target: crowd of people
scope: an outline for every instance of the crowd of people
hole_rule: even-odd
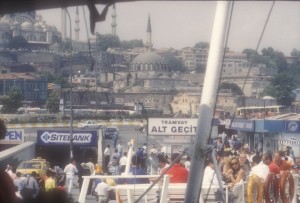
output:
[[[1,198],[1,202],[14,203],[39,203],[43,202],[48,203],[56,202],[69,203],[73,202],[72,197],[68,195],[68,193],[64,186],[65,184],[65,174],[63,171],[59,172],[49,168],[47,171],[45,176],[40,179],[38,175],[34,170],[29,174],[22,174],[16,171],[15,167],[8,165],[6,170],[0,170],[1,175],[0,176],[4,181],[0,183],[5,185],[5,187],[1,187]],[[6,191],[2,190],[5,189]]]
[[[221,173],[223,183],[229,186],[231,193],[229,199],[230,202],[239,202],[244,194],[237,190],[236,191],[237,186],[245,181],[248,183],[247,188],[248,193],[251,202],[253,197],[252,190],[253,185],[251,176],[256,176],[263,184],[270,172],[274,173],[279,180],[281,174],[285,171],[292,171],[295,164],[292,148],[287,146],[285,150],[279,150],[274,153],[267,151],[263,153],[262,150],[250,151],[248,145],[238,140],[236,136],[224,136],[220,135],[217,139],[214,140],[214,149],[216,152],[216,158],[218,165],[218,169]],[[210,185],[220,186],[215,173],[216,168],[213,165],[211,159],[208,159],[206,165],[202,186],[207,187]],[[263,202],[263,195],[262,195],[263,186],[261,186],[258,199],[258,202]]]
[[[146,144],[136,149],[130,158],[124,149],[121,140],[115,147],[111,148],[111,145],[107,145],[103,153],[104,159],[104,164],[102,167],[94,163],[93,158],[88,158],[86,162],[77,164],[73,158],[63,169],[59,168],[49,169],[45,177],[38,181],[36,172],[25,175],[15,172],[14,168],[8,167],[5,172],[6,176],[2,176],[0,181],[6,182],[14,191],[13,197],[15,201],[6,200],[7,202],[50,202],[51,198],[57,198],[57,202],[73,202],[71,194],[73,188],[76,174],[78,177],[78,187],[81,191],[83,180],[82,176],[97,175],[109,175],[118,176],[125,172],[125,168],[129,158],[130,164],[129,174],[136,175],[145,175],[149,174],[149,167],[146,163],[147,156],[147,149]],[[285,151],[276,151],[275,153],[258,151],[250,151],[248,145],[241,142],[235,136],[221,136],[214,140],[214,149],[216,153],[217,166],[221,173],[223,183],[228,185],[230,191],[229,196],[229,202],[235,202],[240,201],[240,196],[244,194],[234,188],[248,179],[252,176],[257,176],[261,182],[265,181],[267,176],[270,172],[274,173],[278,179],[283,171],[291,171],[295,163],[291,147],[287,147]],[[156,157],[159,164],[159,168],[156,174],[168,174],[170,183],[188,183],[191,160],[190,156],[185,156],[182,160],[179,153],[172,153],[169,159],[164,150],[158,150],[154,147],[148,151],[150,155]],[[150,183],[156,180],[145,178],[123,178],[104,178],[94,179],[89,183],[87,195],[93,195],[98,202],[103,203],[114,202],[118,196],[112,188],[114,186],[118,184],[133,184]],[[219,182],[216,175],[216,168],[210,156],[206,161],[206,166],[204,172],[202,187],[207,188],[212,185],[219,186]]]

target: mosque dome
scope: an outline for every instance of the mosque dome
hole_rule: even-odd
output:
[[[26,21],[21,24],[21,28],[24,30],[33,30],[34,28],[33,24],[30,22]]]
[[[147,52],[139,55],[135,58],[133,60],[131,64],[131,69],[134,71],[166,71],[168,70],[168,66],[164,58],[157,54],[153,52]]]
[[[139,55],[135,58],[133,59],[133,63],[164,63],[164,59],[159,55],[153,52],[145,52],[147,53],[143,53]]]

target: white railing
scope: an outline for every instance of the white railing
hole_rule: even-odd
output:
[[[116,179],[126,179],[141,178],[145,178],[154,179],[159,177],[159,175],[130,175],[110,176],[94,175],[92,176],[83,176],[83,184],[80,193],[78,201],[80,203],[85,203],[86,196],[90,180],[97,179],[103,179],[107,178]],[[156,190],[161,189],[160,202],[163,203],[169,202],[168,201],[170,191],[175,190],[185,191],[186,187],[186,183],[175,184],[173,183],[169,183],[169,176],[165,174],[162,186],[157,184],[151,189]],[[148,184],[122,184],[112,187],[112,189],[117,190],[127,190],[127,199],[128,203],[134,203],[133,190],[141,190],[145,191],[149,188],[151,184]],[[297,203],[297,192],[299,180],[300,176],[297,174],[293,174],[294,180],[295,190],[293,199],[291,203]],[[229,185],[224,186],[226,197],[226,203],[228,203],[229,191]],[[242,194],[246,194],[245,193],[245,189],[244,187],[245,183],[241,184],[242,190]],[[211,186],[210,189],[217,189],[219,186]],[[200,203],[204,200],[200,197]],[[244,195],[242,202],[245,202]],[[207,187],[202,189],[208,189]]]
[[[159,175],[130,175],[110,176],[94,175],[92,176],[83,176],[83,184],[80,193],[78,201],[80,203],[84,203],[86,198],[88,187],[90,180],[97,179],[103,179],[107,178],[114,179],[124,179],[145,178],[154,179],[159,177]],[[155,190],[161,189],[160,202],[160,203],[164,203],[168,202],[170,192],[174,191],[181,191],[180,194],[185,194],[185,192],[187,185],[186,183],[169,183],[169,177],[170,176],[166,175],[164,177],[163,184],[157,183],[159,184],[154,185],[152,189]],[[122,184],[114,186],[111,188],[117,191],[125,190],[127,193],[127,202],[129,203],[133,203],[134,201],[133,191],[135,190],[146,191],[151,185],[151,183],[147,184]],[[228,203],[229,191],[229,186],[227,185],[225,186],[224,186],[226,198],[226,203]],[[242,187],[242,194],[244,194],[244,183],[243,183],[239,185]],[[216,186],[211,186],[210,189],[217,189],[220,187]],[[202,197],[200,197],[199,202],[204,202]],[[209,187],[206,188],[206,187],[202,189],[209,189]],[[244,197],[243,195],[243,201],[241,202],[244,202]],[[181,197],[184,199],[184,196]]]

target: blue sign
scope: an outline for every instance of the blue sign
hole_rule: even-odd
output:
[[[71,136],[70,135],[70,131],[62,130],[38,130],[37,133],[37,144],[40,145],[69,145]],[[97,147],[98,143],[97,131],[95,130],[93,131],[73,131],[73,144],[76,146]]]
[[[254,130],[254,122],[253,120],[241,119],[233,119],[231,123],[227,128],[230,126],[230,129],[245,131],[248,131],[253,132]]]
[[[7,129],[6,136],[5,134],[5,138],[4,140],[0,140],[0,143],[3,144],[20,144],[24,142],[24,130],[22,129]]]
[[[300,122],[298,121],[285,121],[285,132],[290,133],[300,133]]]

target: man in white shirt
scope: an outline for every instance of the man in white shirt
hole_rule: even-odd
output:
[[[253,166],[250,172],[247,187],[247,193],[251,193],[252,185],[257,184],[257,197],[257,202],[263,202],[263,198],[264,182],[269,172],[269,166],[265,164],[262,160],[261,156],[257,154],[258,155],[253,156],[252,163],[256,166]],[[249,198],[251,203],[253,200],[253,196],[252,193]],[[254,197],[255,200],[256,198],[256,197]]]
[[[250,172],[249,177],[253,175],[256,175],[262,179],[262,181],[266,181],[265,180],[269,172],[269,166],[264,163],[259,155],[255,155],[252,160],[254,164],[255,164],[257,165],[253,166]]]
[[[110,146],[109,143],[105,149],[103,155],[104,153],[104,165],[103,170],[106,174],[108,170],[108,169],[107,167],[110,161],[110,157],[111,153],[110,148]]]
[[[190,165],[190,156],[187,156],[186,159],[185,163],[184,161],[185,168],[189,171]]]
[[[215,186],[219,186],[218,180],[217,178],[217,174],[216,176],[215,171],[213,163],[211,159],[210,158],[206,160],[206,166],[204,172],[202,184],[202,187],[209,187],[210,185]]]
[[[127,156],[127,152],[124,152],[124,155],[120,158],[119,163],[120,167],[120,171],[121,173],[125,172],[125,168],[127,163],[127,158],[128,160]]]
[[[108,192],[110,188],[108,184],[106,183],[105,179],[101,179],[103,180],[96,186],[95,191],[97,193],[98,201],[100,203],[107,203],[108,201]]]
[[[119,157],[121,157],[123,153],[123,148],[122,141],[118,141],[120,142],[117,144],[118,154],[119,152]]]
[[[79,172],[78,171],[75,164],[75,160],[73,159],[71,159],[69,164],[65,166],[64,171],[64,172],[66,175],[66,183],[68,190],[67,190],[70,195],[72,189],[73,183],[73,179],[75,174]]]

